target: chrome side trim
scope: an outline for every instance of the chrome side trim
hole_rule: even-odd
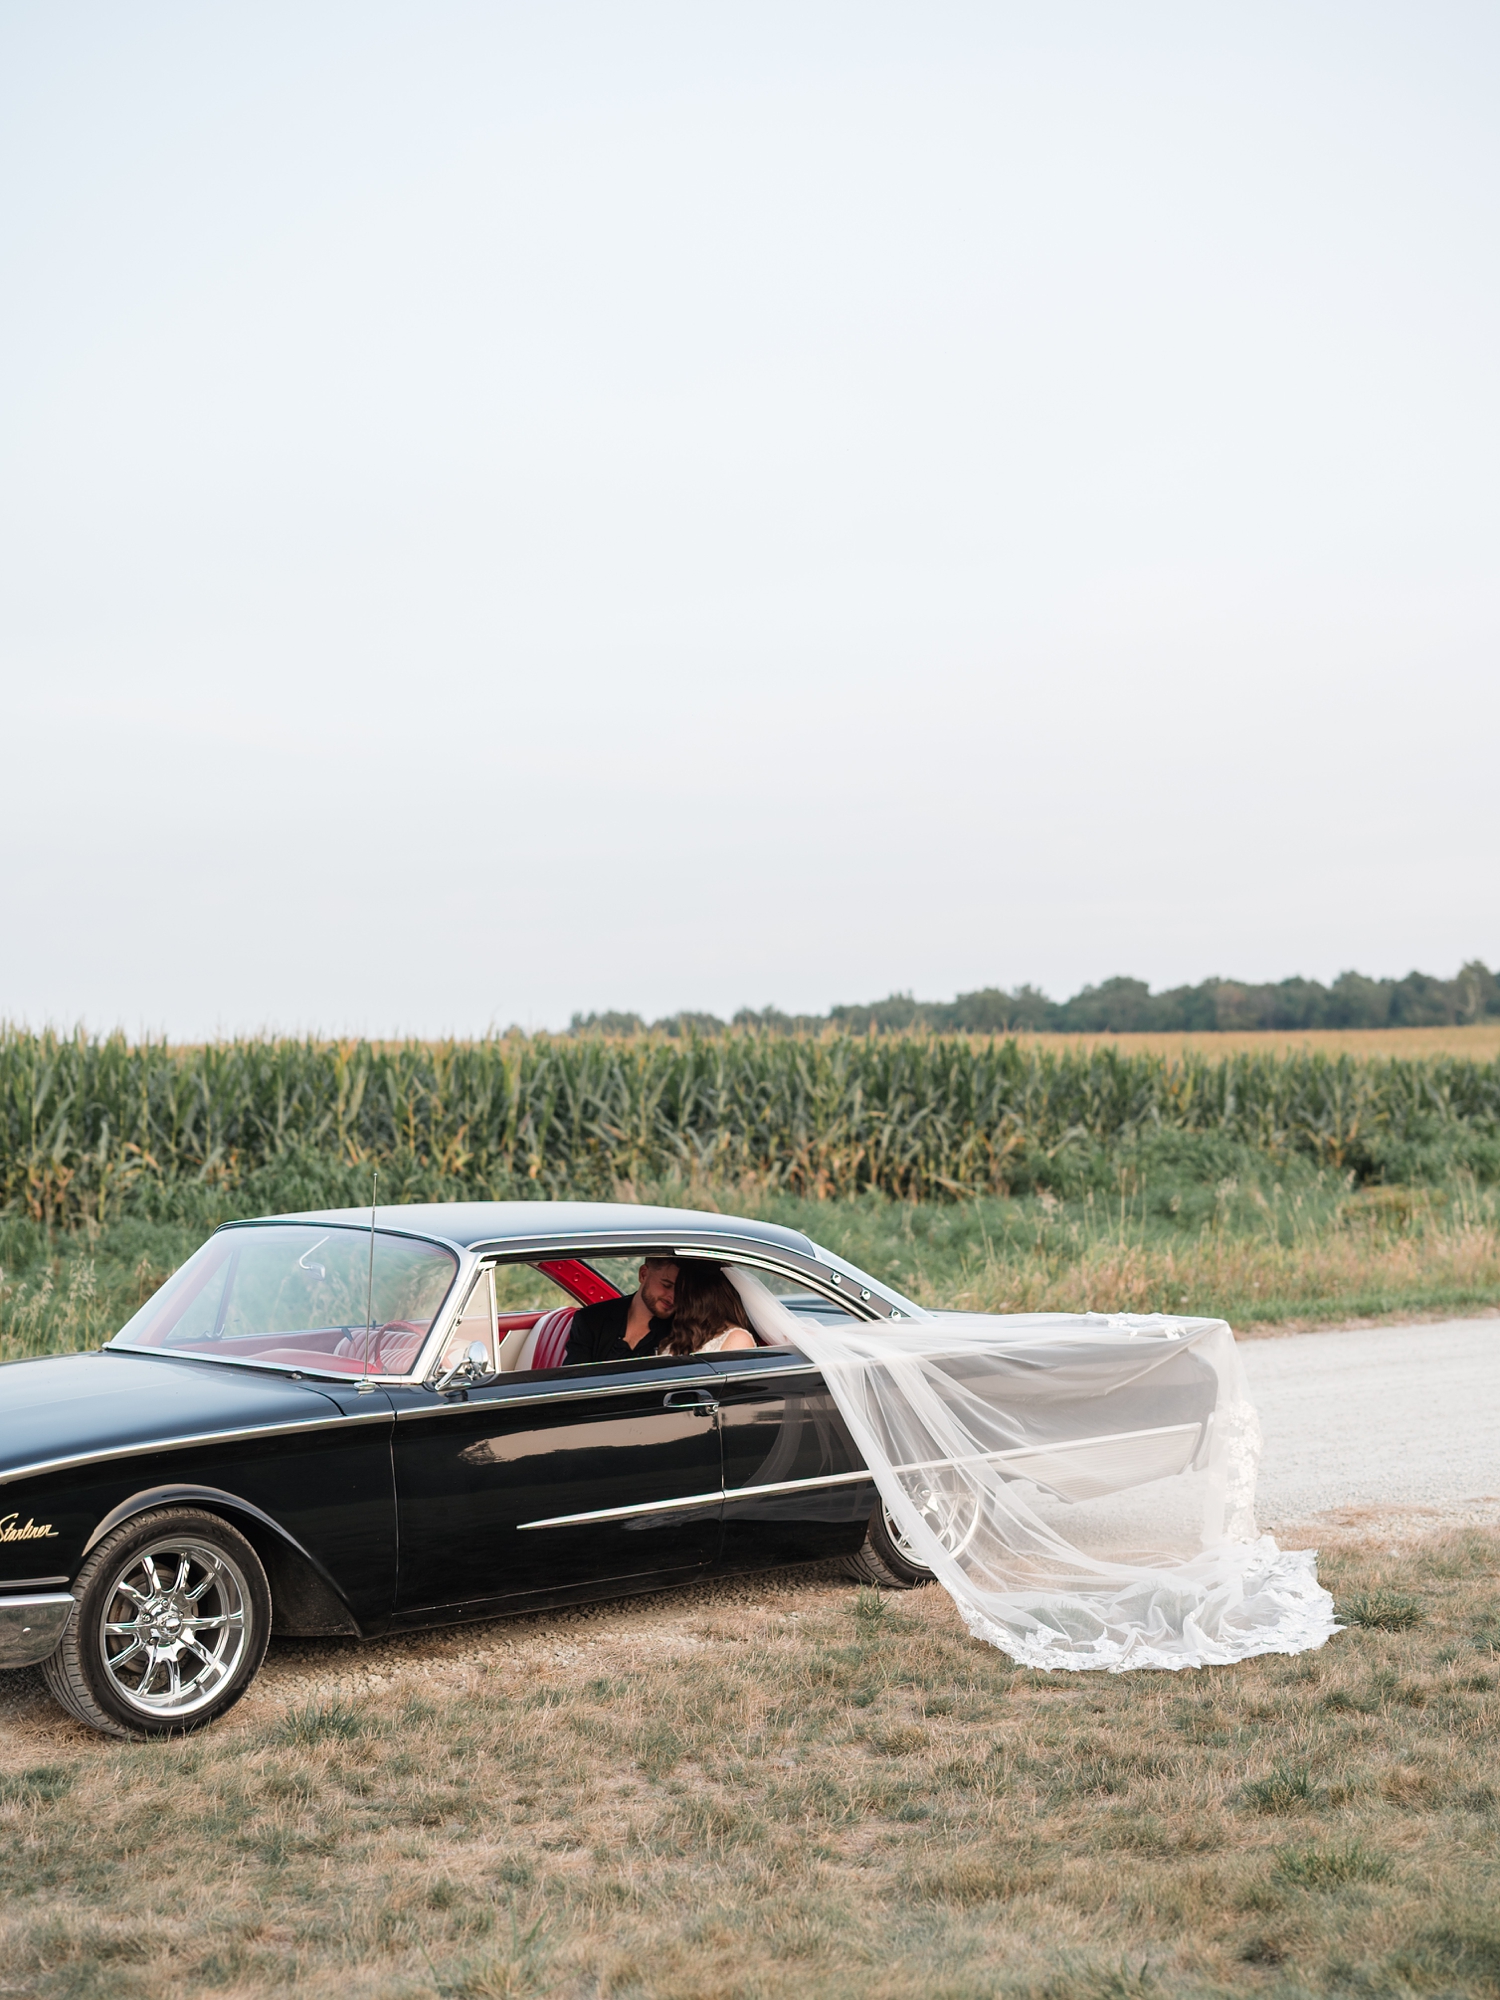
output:
[[[550,1527],[609,1521],[655,1513],[663,1513],[720,1504],[724,1496],[721,1492],[714,1492],[651,1503],[640,1503],[609,1509],[590,1511],[555,1517],[550,1517],[517,1524],[517,1532]]]
[[[671,1377],[664,1374],[626,1383],[556,1391],[531,1395],[521,1394],[477,1404],[466,1401],[400,1408],[396,1413],[398,1420],[463,1413],[474,1414],[476,1410],[525,1409],[540,1404],[636,1393],[657,1388],[700,1387],[711,1390],[724,1379],[718,1375]]]
[[[797,1480],[761,1484],[725,1490],[724,1497],[726,1501],[758,1497],[773,1494],[871,1481],[873,1476],[868,1469],[862,1468],[857,1470],[834,1475],[826,1475]]]
[[[296,1421],[282,1424],[254,1426],[182,1436],[142,1440],[134,1443],[40,1461],[0,1471],[0,1485],[54,1471],[160,1451],[325,1430],[392,1419],[391,1410],[376,1411]]]
[[[714,1493],[545,1518],[517,1524],[517,1531],[627,1518],[653,1513],[673,1512],[684,1508],[763,1497],[778,1494],[861,1483],[873,1483],[874,1475],[865,1467],[851,1472],[729,1489]],[[1153,1436],[1172,1435],[1201,1428],[1196,1423],[1072,1440],[1053,1446],[1029,1446],[988,1453],[898,1465],[891,1469],[898,1475],[966,1465],[1035,1459],[1056,1452]]]
[[[674,1512],[682,1508],[706,1505],[777,1494],[871,1481],[872,1475],[864,1469],[854,1472],[730,1489],[719,1492],[651,1503],[639,1503],[622,1507],[547,1518],[518,1524],[517,1532],[533,1529],[625,1518],[656,1512]]]
[[[1147,1428],[1128,1432],[1092,1435],[1046,1443],[1036,1443],[999,1450],[897,1465],[891,1469],[898,1475],[987,1463],[1000,1464],[1048,1457],[1089,1448],[1147,1438],[1172,1436],[1201,1431],[1202,1423],[1196,1420],[1181,1424]]]
[[[60,1643],[76,1602],[71,1594],[45,1594],[0,1601],[0,1669],[11,1669],[33,1664],[48,1657]]]

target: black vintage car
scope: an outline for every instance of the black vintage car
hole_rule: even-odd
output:
[[[929,1580],[894,1526],[817,1370],[794,1346],[567,1361],[568,1330],[578,1308],[632,1293],[642,1259],[697,1259],[749,1268],[803,1321],[928,1319],[917,1306],[790,1229],[715,1215],[626,1205],[520,1203],[417,1206],[290,1216],[225,1225],[100,1352],[10,1363],[0,1369],[0,1668],[41,1663],[49,1689],[82,1722],[117,1737],[183,1732],[213,1721],[245,1691],[273,1634],[374,1636],[689,1583],[709,1573],[834,1558],[887,1588]],[[1200,1447],[1209,1405],[1185,1354],[1181,1422],[1132,1432],[1121,1484],[1180,1470]],[[1055,1451],[1026,1454],[1030,1476],[1068,1499],[1069,1463]],[[932,1523],[952,1549],[965,1533],[934,1487]],[[1117,1404],[1111,1424],[1113,1464],[1129,1412]]]

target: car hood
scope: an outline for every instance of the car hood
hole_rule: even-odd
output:
[[[125,1450],[154,1442],[237,1429],[337,1416],[339,1405],[307,1383],[229,1366],[127,1355],[116,1351],[19,1361],[0,1365],[0,1475],[80,1455]]]

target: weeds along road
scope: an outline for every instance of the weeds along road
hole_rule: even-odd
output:
[[[1462,1523],[1500,1524],[1500,1318],[1305,1334],[1244,1342],[1240,1349],[1265,1438],[1257,1507],[1262,1527],[1277,1533],[1311,1524],[1381,1534],[1410,1534]]]

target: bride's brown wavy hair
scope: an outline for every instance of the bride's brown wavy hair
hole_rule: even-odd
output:
[[[670,1336],[662,1341],[660,1351],[679,1354],[695,1352],[719,1333],[747,1325],[744,1304],[719,1265],[700,1260],[679,1260]]]

